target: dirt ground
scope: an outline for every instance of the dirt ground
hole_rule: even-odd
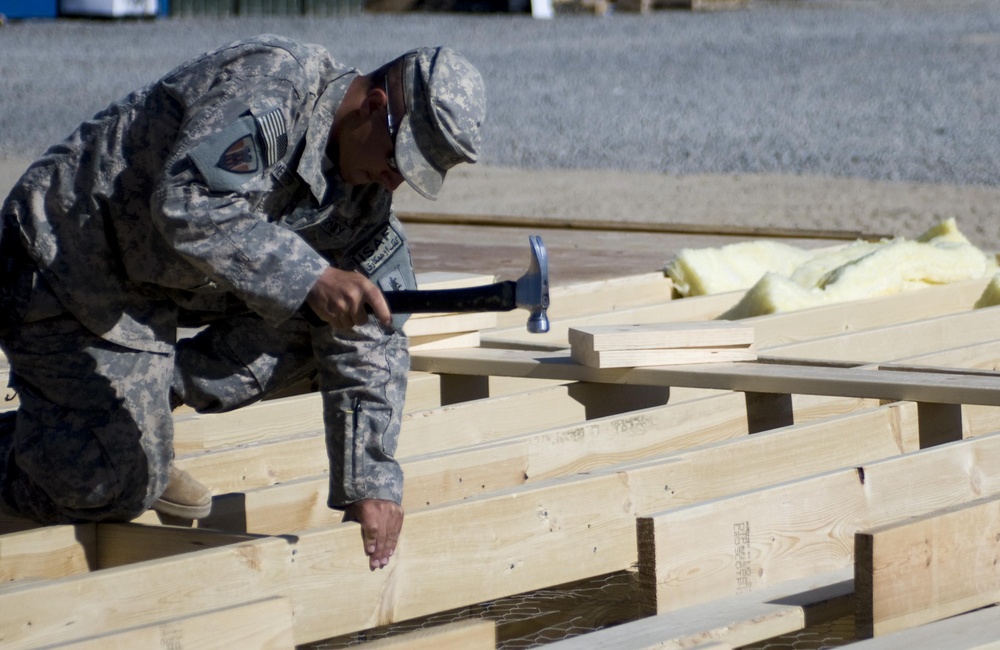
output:
[[[406,224],[417,271],[455,271],[498,275],[505,280],[518,277],[529,261],[528,234],[541,234],[548,250],[553,285],[661,270],[680,248],[716,246],[757,237],[780,237],[788,243],[813,247],[865,237],[897,236],[914,237],[944,218],[954,217],[960,229],[974,244],[986,250],[1000,251],[1000,188],[987,187],[878,182],[851,179],[787,176],[677,176],[613,171],[523,170],[469,166],[452,170],[438,201],[426,201],[404,185],[396,194],[396,208]],[[30,161],[0,160],[0,194],[4,195]]]

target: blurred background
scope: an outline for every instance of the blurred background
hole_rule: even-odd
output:
[[[0,158],[33,158],[106,104],[168,71],[183,60],[237,38],[267,31],[325,45],[339,61],[368,70],[416,45],[449,44],[478,65],[487,82],[490,104],[483,165],[534,169],[606,169],[674,174],[790,174],[900,181],[995,185],[1000,181],[1000,0],[802,0],[734,2],[699,0],[693,9],[675,9],[647,0],[644,8],[597,0],[551,0],[551,19],[532,18],[531,0],[0,0],[0,12],[8,16],[0,32]],[[78,17],[87,2],[98,15]]]

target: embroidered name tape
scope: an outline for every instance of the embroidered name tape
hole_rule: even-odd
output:
[[[385,229],[357,251],[353,256],[353,261],[369,276],[373,275],[380,266],[390,259],[392,255],[404,246],[403,238],[395,231],[391,225],[387,225]]]

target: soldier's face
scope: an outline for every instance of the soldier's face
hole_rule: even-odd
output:
[[[367,100],[359,113],[359,119],[351,128],[340,134],[339,143],[340,169],[342,178],[349,184],[378,183],[389,191],[394,191],[404,180],[395,168],[394,147],[394,134],[389,130],[396,122],[392,117],[388,102],[388,97],[383,88],[370,90]]]

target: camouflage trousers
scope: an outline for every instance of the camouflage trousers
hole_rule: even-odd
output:
[[[46,524],[133,519],[151,506],[165,488],[173,453],[172,403],[185,402],[200,412],[226,411],[250,403],[316,372],[307,323],[295,318],[280,328],[272,328],[252,314],[216,321],[191,338],[181,340],[171,354],[155,353],[124,348],[95,336],[60,306],[36,273],[30,298],[19,325],[0,330],[0,344],[11,365],[11,385],[21,398],[16,417],[0,423],[0,510]]]

